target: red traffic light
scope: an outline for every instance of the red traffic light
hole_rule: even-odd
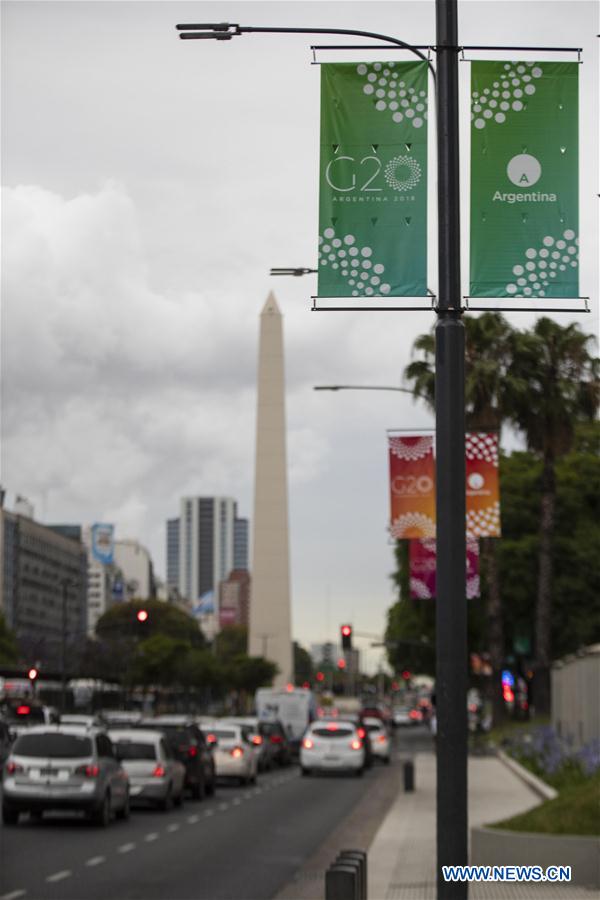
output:
[[[143,623],[147,621],[149,617],[148,611],[144,609],[141,609],[136,612],[136,617],[139,622]]]
[[[402,672],[402,678],[405,680],[410,680],[411,676],[411,672],[407,670],[406,670]]]
[[[325,678],[325,676],[323,672],[319,671],[316,674],[316,680],[319,682],[323,682]]]
[[[346,668],[346,662],[343,658],[339,658],[337,664],[338,669],[342,670]]]
[[[341,630],[342,636],[347,637],[351,636],[352,632],[352,626],[348,625],[342,625]]]
[[[38,676],[38,671],[36,667],[31,667],[28,671],[28,677],[30,681],[34,681]]]

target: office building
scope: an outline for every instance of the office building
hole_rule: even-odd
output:
[[[72,664],[87,632],[87,553],[82,543],[50,527],[44,526],[28,516],[0,508],[2,543],[2,608],[9,628],[15,632],[22,655],[28,664],[39,662],[46,672],[56,674],[62,671],[62,650],[64,641],[68,669]]]
[[[114,541],[114,564],[120,572],[124,586],[124,599],[128,600],[139,599],[154,599],[156,592],[152,560],[147,549],[136,540],[132,539]]]
[[[179,538],[180,518],[167,519],[166,569],[166,583],[169,588],[175,588],[179,589]]]

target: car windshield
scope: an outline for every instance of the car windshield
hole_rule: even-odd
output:
[[[12,751],[14,755],[19,755],[33,757],[60,758],[80,758],[92,756],[92,743],[89,737],[80,737],[76,735],[57,733],[22,734],[16,741]]]
[[[381,726],[382,725],[374,724],[369,724],[365,726],[368,732],[382,731],[383,730]]]
[[[115,745],[116,755],[119,760],[154,760],[157,758],[155,745],[151,743],[128,741],[118,741]]]
[[[268,736],[276,734],[283,734],[281,726],[275,723],[261,723],[260,728],[260,733]]]
[[[329,739],[344,738],[350,737],[355,733],[351,728],[336,727],[335,728],[321,727],[314,728],[312,732],[313,735],[319,737],[324,737]]]
[[[236,732],[232,730],[228,730],[220,729],[212,730],[211,728],[210,734],[214,736],[217,740],[235,740],[237,736]]]

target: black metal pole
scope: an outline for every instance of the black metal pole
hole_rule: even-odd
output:
[[[67,610],[68,588],[68,582],[65,578],[62,582],[62,612],[61,635],[61,713],[66,713],[66,647],[67,625]]]
[[[468,882],[444,882],[442,866],[466,865],[468,860],[467,771],[467,667],[465,485],[464,332],[461,316],[459,180],[458,52],[457,0],[436,0],[438,193],[438,319],[436,328],[436,486],[437,528],[437,606],[436,627],[437,639],[436,694],[437,733],[437,858],[438,900],[467,900]]]

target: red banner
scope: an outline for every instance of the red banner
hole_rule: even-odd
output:
[[[476,539],[482,537],[501,537],[499,487],[499,458],[498,437],[496,433],[476,433],[466,433],[466,483],[467,539]]]
[[[410,599],[433,599],[436,595],[436,540],[411,540],[409,546],[410,576]],[[468,600],[479,596],[480,592],[479,563],[479,545],[477,541],[468,540],[466,554],[466,596]]]
[[[390,531],[393,538],[402,539],[431,538],[435,537],[435,469],[433,455],[433,436],[395,436],[389,438],[391,519]]]

